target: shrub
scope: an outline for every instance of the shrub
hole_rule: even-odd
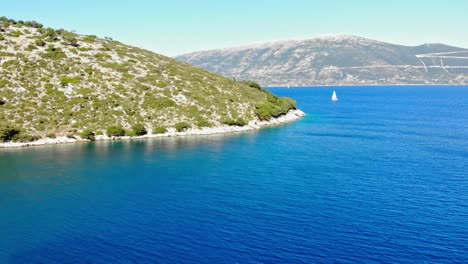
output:
[[[230,118],[225,118],[224,120],[223,118],[223,123],[230,126],[244,126],[248,124],[249,123],[245,120],[241,118],[234,119]]]
[[[98,59],[100,61],[105,61],[103,60],[111,59],[112,57],[111,55],[104,53],[98,53],[95,55],[96,59]]]
[[[196,125],[196,126],[201,128],[202,127],[212,127],[213,125],[212,123],[207,120],[203,118],[201,118],[197,120]]]
[[[42,28],[43,26],[44,25],[37,23],[39,22],[33,21],[26,21],[24,24],[29,27],[38,28]]]
[[[22,35],[23,34],[19,31],[11,31],[8,35],[12,37],[18,37]]]
[[[120,63],[110,62],[106,62],[101,64],[102,67],[109,68],[122,73],[125,73],[129,71],[128,65],[126,63],[118,64]]]
[[[35,42],[36,45],[40,47],[44,47],[46,44],[46,42],[42,39],[37,39]]]
[[[67,44],[74,47],[79,47],[78,39],[74,36],[70,36],[66,35],[68,36],[64,36],[64,39]]]
[[[123,136],[126,134],[124,129],[120,126],[110,126],[107,130],[106,132],[107,136],[111,137],[112,136],[118,137]]]
[[[264,93],[266,93],[267,99],[267,101],[273,103],[273,104],[277,104],[279,98],[276,95],[269,91],[265,90]]]
[[[61,85],[64,86],[70,84],[76,84],[80,82],[80,78],[78,77],[71,77],[63,76],[59,78]]]
[[[51,28],[46,28],[44,32],[43,37],[45,37],[49,39],[54,41],[58,39],[56,31]]]
[[[13,142],[17,142],[24,143],[36,141],[40,138],[37,136],[31,135],[19,133],[20,134],[15,134],[12,139]]]
[[[13,53],[7,52],[0,52],[0,57],[14,57],[17,56]]]
[[[16,67],[18,67],[20,63],[19,62],[18,60],[9,60],[7,61],[2,64],[2,68],[5,69],[6,69],[11,66]]]
[[[86,36],[82,38],[82,42],[83,41],[87,43],[94,43],[97,37],[98,36],[91,35],[90,36]]]
[[[145,96],[143,104],[143,107],[147,107],[155,109],[159,109],[176,106],[176,103],[172,100],[166,97],[158,97],[158,98],[150,96]]]
[[[95,133],[90,129],[86,129],[82,131],[80,135],[83,139],[87,139],[93,141],[95,140]]]
[[[34,44],[29,44],[25,50],[28,51],[32,51],[38,48],[35,47],[37,46],[32,45]]]
[[[157,126],[153,128],[153,134],[163,134],[167,132],[167,128],[162,126]]]
[[[46,128],[44,124],[37,124],[35,127],[37,131],[44,131]]]
[[[93,68],[92,67],[88,67],[84,69],[85,73],[89,74],[87,75],[92,75],[93,71]]]
[[[60,49],[62,48],[55,48],[55,46],[51,45],[49,45],[45,52],[41,54],[42,57],[48,59],[54,59],[54,60],[58,59],[62,59],[67,57],[65,53]]]
[[[140,124],[136,124],[132,126],[132,130],[134,131],[137,136],[147,135],[147,131],[143,124],[138,123]]]
[[[178,132],[186,131],[189,127],[190,129],[190,125],[186,122],[180,122],[176,124],[175,123],[175,127]]]
[[[297,104],[296,101],[288,97],[282,97],[278,99],[278,104],[283,110],[287,110],[288,111],[292,109],[296,109],[297,108]]]
[[[126,132],[125,130],[125,136],[134,137],[138,135],[134,132],[136,131],[131,130],[127,130]]]
[[[135,76],[131,74],[126,73],[122,73],[122,78],[125,80],[130,80],[134,78]]]
[[[6,80],[0,80],[0,88],[2,88],[8,85],[9,83],[10,85],[10,82]],[[2,99],[2,102],[4,103],[0,104],[1,105],[2,105],[6,103],[7,102]]]
[[[79,47],[76,49],[82,52],[86,52],[92,50],[90,48],[80,47]]]
[[[1,41],[5,40],[3,35],[1,33],[0,35],[0,41]]]
[[[273,113],[275,109],[275,105],[269,102],[260,102],[262,103],[258,103],[256,106],[255,112],[259,119],[262,120],[270,120],[272,117],[272,113]]]
[[[249,86],[256,89],[261,90],[262,90],[262,88],[258,83],[251,81],[246,81],[245,83]]]
[[[56,134],[54,133],[48,133],[46,136],[49,138],[54,138],[52,139],[56,138]]]
[[[278,117],[285,114],[292,109],[296,109],[297,105],[296,106],[296,101],[292,99],[287,97],[283,97],[279,98],[271,93],[267,93],[267,101],[258,103],[256,106],[255,112],[258,118],[262,120],[268,120],[274,117]]]
[[[13,137],[20,133],[20,130],[11,126],[5,125],[0,125],[0,142],[10,141],[14,138]]]

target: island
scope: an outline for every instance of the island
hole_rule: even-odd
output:
[[[295,101],[290,98],[277,96],[252,81],[236,81],[147,50],[127,45],[108,37],[100,38],[93,35],[82,35],[62,29],[47,28],[35,21],[23,21],[0,17],[0,148],[110,139],[225,133],[257,129],[263,126],[287,122],[300,118],[304,113],[298,109]]]

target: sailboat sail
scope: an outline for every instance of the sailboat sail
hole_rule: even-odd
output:
[[[332,101],[337,101],[338,99],[338,98],[335,91],[333,91],[332,98],[331,97]]]

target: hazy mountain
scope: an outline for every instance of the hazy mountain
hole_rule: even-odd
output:
[[[132,47],[108,38],[102,39],[92,36],[79,35],[60,29],[43,28],[40,23],[28,21],[18,21],[0,17],[0,141],[12,139],[10,133],[17,134],[17,130],[37,136],[43,136],[53,133],[60,135],[79,132],[87,128],[100,134],[112,126],[120,126],[125,129],[138,125],[151,132],[155,127],[159,130],[172,129],[182,122],[193,128],[227,125],[243,126],[250,121],[269,119],[284,114],[290,108],[295,107],[295,101],[280,99],[252,83],[241,83],[143,49]],[[269,109],[258,108],[264,105]]]
[[[232,78],[253,80],[267,86],[282,85],[346,85],[369,84],[468,84],[468,49],[459,48],[441,44],[425,44],[413,47],[391,44],[350,35],[325,35],[306,40],[298,40],[267,42],[232,48],[196,52],[177,56],[176,58],[207,70]]]

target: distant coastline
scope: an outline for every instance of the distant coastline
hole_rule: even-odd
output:
[[[177,59],[230,78],[251,80],[269,87],[278,85],[303,86],[310,83],[317,85],[325,84],[360,85],[379,85],[383,83],[411,85],[426,84],[468,84],[468,49],[437,43],[428,43],[415,46],[409,46],[394,44],[352,35],[339,34],[321,35],[301,40],[284,40],[230,48],[189,53],[176,56]]]
[[[418,86],[425,87],[438,87],[451,86],[468,87],[468,84],[364,84],[360,85],[319,85],[289,86],[289,88],[302,88],[315,87],[313,88],[320,87],[367,87],[365,86],[374,87],[394,87],[409,86],[414,87]],[[288,86],[262,86],[265,88],[281,88],[288,89]]]
[[[226,125],[210,128],[192,129],[182,132],[171,131],[161,134],[150,134],[142,136],[131,137],[127,136],[119,137],[109,137],[105,135],[97,135],[95,141],[120,140],[130,140],[135,139],[156,138],[170,137],[187,136],[206,135],[219,134],[224,134],[242,132],[257,130],[266,127],[284,124],[298,120],[306,114],[302,111],[297,109],[295,110],[291,110],[286,114],[267,121],[253,121],[245,126],[230,126]],[[10,142],[0,143],[0,149],[5,149],[27,147],[62,144],[85,142],[91,142],[90,140],[79,138],[58,137],[56,138],[45,138],[37,140],[37,141],[21,143],[17,142]]]

